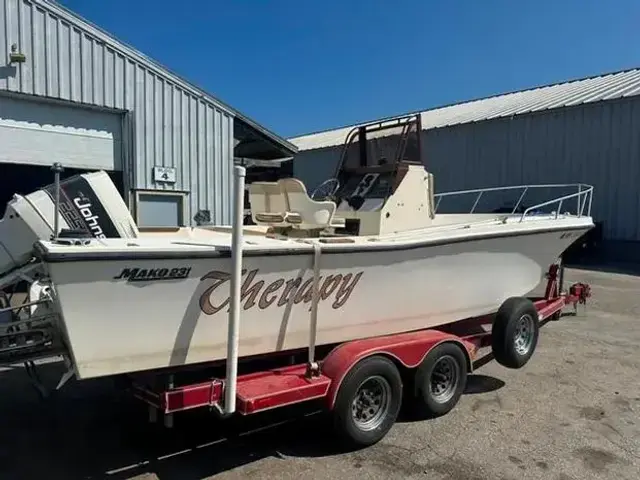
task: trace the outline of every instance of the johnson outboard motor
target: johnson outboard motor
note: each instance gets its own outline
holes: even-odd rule
[[[59,191],[58,237],[131,238],[136,238],[140,233],[122,197],[106,172],[99,171],[91,173],[75,175],[59,182]],[[50,240],[54,237],[56,214],[55,210],[56,194],[56,185],[52,184],[25,196],[16,194],[8,204],[3,218],[0,222],[0,275],[26,264],[32,257],[32,246],[38,240]]]

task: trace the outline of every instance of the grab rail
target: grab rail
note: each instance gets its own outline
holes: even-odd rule
[[[555,198],[526,208],[520,217],[520,221],[523,221],[527,214],[531,212],[550,205],[558,204],[558,208],[555,212],[556,219],[560,213],[563,204],[566,200],[577,199],[576,216],[591,216],[591,211],[593,191],[594,187],[591,185],[580,183],[573,184],[538,184],[482,188],[439,193],[433,195],[437,200],[435,207],[436,213],[441,202],[444,197],[457,197],[469,194],[477,194],[473,205],[468,213],[474,213],[475,210],[484,194],[495,192],[504,192],[516,190],[522,190],[515,205],[511,212],[513,216],[522,204],[526,194],[532,189],[555,188],[576,188],[577,192]]]

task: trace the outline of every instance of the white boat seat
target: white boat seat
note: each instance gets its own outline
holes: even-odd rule
[[[251,214],[253,222],[257,225],[282,226],[287,226],[301,223],[301,217],[289,211],[286,197],[283,193],[280,185],[276,182],[254,182],[249,185],[249,199],[251,206]]]
[[[331,201],[317,201],[310,198],[307,193],[306,187],[300,180],[293,178],[285,178],[278,181],[281,189],[286,199],[288,210],[291,214],[299,215],[300,219],[297,223],[291,226],[301,229],[323,229],[329,227],[343,227],[345,223],[344,218],[335,218],[336,204]]]

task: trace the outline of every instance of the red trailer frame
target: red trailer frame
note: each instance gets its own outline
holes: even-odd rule
[[[544,297],[535,299],[515,298],[507,300],[496,314],[480,318],[468,319],[438,328],[356,340],[333,346],[318,364],[320,368],[314,369],[304,362],[275,368],[261,368],[259,358],[250,372],[237,377],[236,409],[242,416],[313,400],[320,400],[328,411],[336,410],[339,393],[347,387],[344,381],[368,359],[383,359],[398,369],[404,383],[414,387],[404,391],[427,396],[418,403],[432,414],[444,414],[454,407],[465,385],[458,386],[459,393],[439,407],[418,383],[425,381],[420,375],[424,364],[434,362],[428,357],[440,347],[455,357],[457,351],[464,360],[462,376],[464,384],[467,373],[472,373],[480,348],[491,346],[496,361],[510,368],[520,368],[530,359],[537,342],[538,328],[543,321],[552,318],[559,318],[564,306],[584,304],[591,293],[588,285],[581,283],[571,285],[567,292],[561,292],[562,266],[555,264],[549,268]],[[165,386],[158,388],[150,387],[150,382],[132,377],[130,385],[134,396],[150,406],[150,419],[154,422],[159,412],[164,418],[166,426],[171,426],[173,413],[204,407],[219,410],[224,400],[225,378],[212,378],[194,383],[176,384],[179,372],[163,376]],[[514,326],[522,312],[528,311],[535,311],[535,339],[529,352],[518,357],[512,341]],[[387,427],[374,429],[378,432],[359,438],[349,438],[350,442],[365,445],[374,443],[380,439],[395,421],[395,415]],[[159,377],[152,377],[156,384]]]

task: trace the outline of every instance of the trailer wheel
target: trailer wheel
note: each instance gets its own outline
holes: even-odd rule
[[[467,363],[466,356],[458,345],[451,343],[444,343],[431,350],[416,370],[414,388],[413,409],[415,413],[433,418],[446,414],[456,406],[466,386],[467,374]]]
[[[402,380],[398,369],[392,361],[383,356],[372,356],[358,362],[346,375],[339,389],[333,409],[334,427],[344,443],[356,448],[369,446],[376,443],[386,435],[396,421],[401,406],[402,392]]]
[[[538,342],[539,329],[538,313],[532,301],[522,297],[513,297],[508,299],[502,304],[495,317],[492,329],[492,349],[494,357],[500,364],[508,368],[518,369],[524,366],[529,360],[533,354]]]

